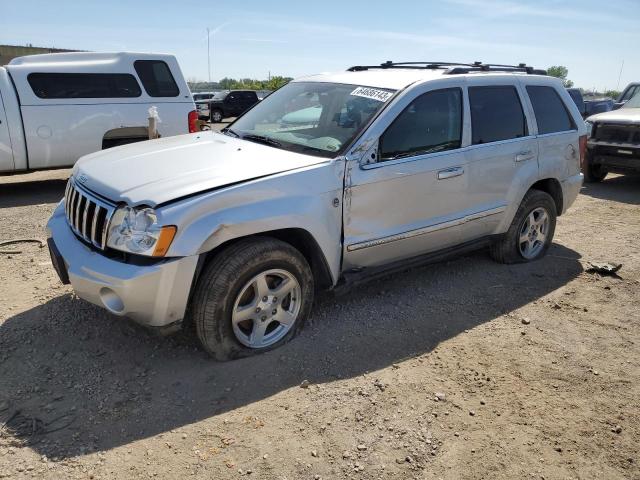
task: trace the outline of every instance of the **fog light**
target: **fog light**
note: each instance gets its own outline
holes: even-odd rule
[[[106,287],[102,287],[99,293],[101,300],[106,309],[113,313],[117,314],[121,314],[124,310],[124,305],[122,301],[118,295],[114,291]]]

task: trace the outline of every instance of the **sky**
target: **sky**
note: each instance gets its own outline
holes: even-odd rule
[[[513,0],[367,1],[327,0],[310,2],[302,0],[259,1],[125,0],[0,0],[0,43],[101,51],[132,51],[171,53],[176,55],[187,80],[208,80],[207,27],[211,32],[209,36],[212,81],[227,77],[267,78],[269,74],[295,77],[322,72],[343,70],[355,64],[377,64],[384,61],[447,61],[513,64],[523,62],[542,69],[552,65],[565,65],[576,86],[600,90],[622,88],[631,81],[640,81],[640,27],[640,0],[539,0],[535,1]]]

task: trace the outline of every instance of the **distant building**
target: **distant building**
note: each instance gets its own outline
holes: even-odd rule
[[[79,51],[77,50],[72,50],[62,49],[27,46],[0,45],[0,65],[8,64],[13,58],[30,55],[50,53],[68,52]]]

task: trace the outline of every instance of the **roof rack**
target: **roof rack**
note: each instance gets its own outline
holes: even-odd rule
[[[546,75],[546,70],[540,69],[536,69],[523,63],[516,65],[488,64],[478,61],[471,63],[449,62],[399,62],[387,61],[379,65],[369,66],[353,66],[346,70],[352,72],[369,70],[374,69],[429,69],[433,70],[437,69],[441,69],[445,70],[444,74],[460,74],[476,72],[520,72],[529,74]]]

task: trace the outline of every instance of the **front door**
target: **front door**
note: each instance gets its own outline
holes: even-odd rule
[[[377,126],[382,131],[376,148],[365,155],[371,162],[364,164],[352,161],[344,202],[344,268],[369,267],[388,263],[454,245],[461,242],[460,230],[470,206],[466,194],[469,178],[463,145],[465,141],[463,87],[461,82],[459,87],[417,91],[414,96],[397,105],[394,110],[401,111],[389,125]],[[389,111],[387,117],[394,117]]]

